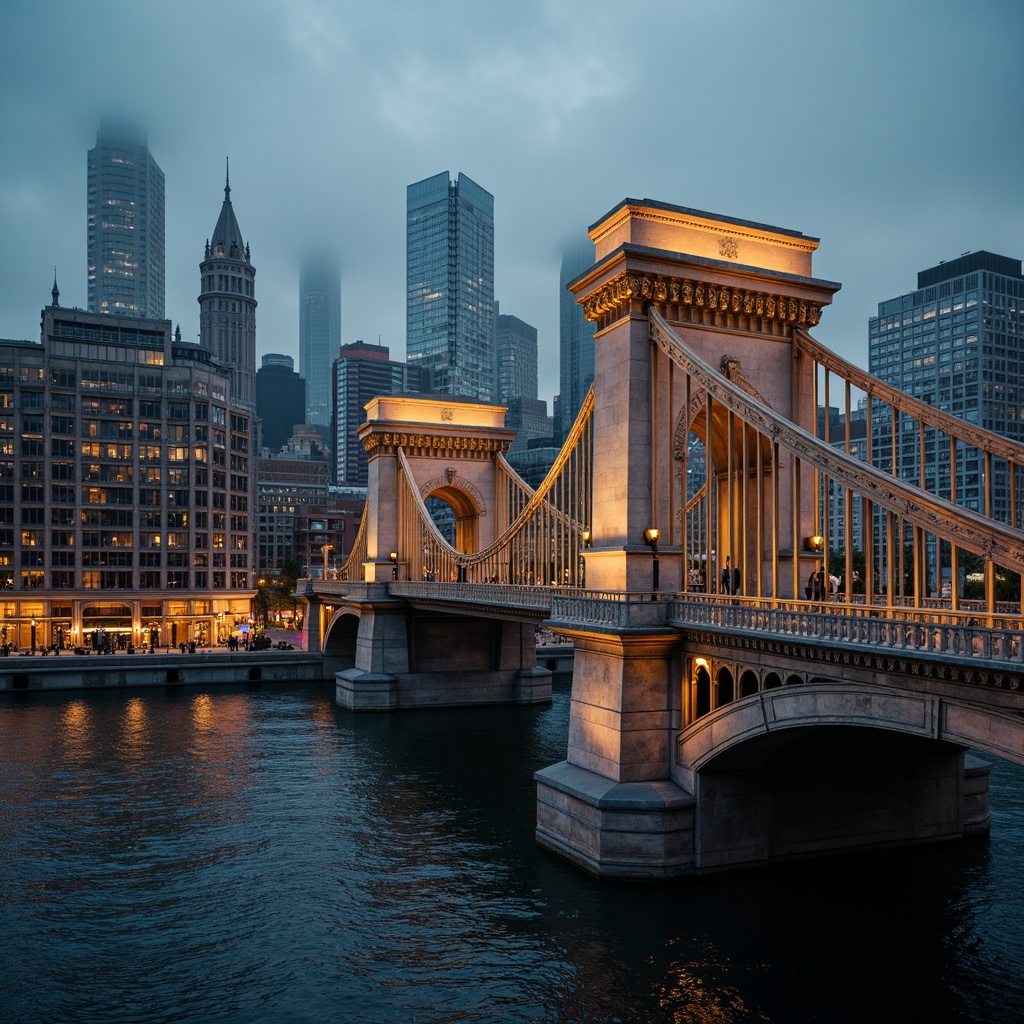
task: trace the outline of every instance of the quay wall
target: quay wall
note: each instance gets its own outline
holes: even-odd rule
[[[175,685],[220,685],[256,682],[318,681],[324,678],[322,656],[298,651],[225,652],[205,651],[197,654],[165,653],[146,653],[103,655],[13,655],[0,659],[0,692],[133,688]]]

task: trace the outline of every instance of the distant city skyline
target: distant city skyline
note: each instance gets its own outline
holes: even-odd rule
[[[149,148],[166,176],[165,313],[190,342],[199,337],[194,246],[210,232],[208,203],[231,156],[233,197],[260,273],[258,352],[297,353],[301,255],[313,246],[336,246],[343,274],[343,341],[381,341],[398,360],[405,354],[405,187],[443,168],[463,169],[495,196],[495,289],[506,308],[538,329],[540,397],[550,400],[558,389],[559,268],[564,239],[580,236],[626,196],[652,199],[786,227],[821,239],[815,273],[843,284],[814,334],[861,367],[867,364],[867,325],[880,296],[899,293],[907,267],[926,267],[969,250],[1019,254],[1024,230],[1019,181],[1024,142],[1016,131],[1024,74],[1016,49],[1024,30],[1024,6],[983,1],[969,9],[941,0],[928,3],[830,5],[738,3],[723,7],[655,3],[624,25],[622,6],[603,2],[490,6],[453,22],[420,5],[386,1],[358,8],[326,4],[262,5],[246,12],[243,30],[231,9],[187,0],[171,5],[118,5],[102,0],[93,5],[14,4],[4,13],[5,36],[13,42],[0,70],[4,94],[18,99],[0,108],[0,133],[8,159],[0,162],[0,337],[36,339],[55,273],[66,304],[86,308],[85,167],[101,115],[122,113],[146,128]],[[228,55],[245,88],[222,112],[212,75]],[[682,73],[711,84],[699,101],[678,91]],[[699,125],[699,156],[687,139]],[[116,58],[111,49],[112,24],[119,30]],[[785,112],[780,118],[759,116],[759,108]]]

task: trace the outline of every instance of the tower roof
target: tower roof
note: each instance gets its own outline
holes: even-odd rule
[[[225,195],[221,211],[211,239],[211,245],[214,255],[221,255],[236,259],[247,259],[248,257],[238,224],[233,209],[230,198],[229,171],[226,171]],[[218,250],[218,246],[223,246],[223,251]]]

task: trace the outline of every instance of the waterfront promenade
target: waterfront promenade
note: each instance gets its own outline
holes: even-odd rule
[[[223,645],[182,650],[175,647],[138,648],[131,654],[121,651],[111,654],[63,652],[59,655],[16,651],[0,660],[0,691],[59,690],[131,688],[173,685],[204,685],[315,681],[323,678],[322,657],[305,651],[303,632],[272,629],[265,631],[272,644],[285,643],[293,645],[292,649],[279,649],[275,646],[259,650],[232,650]]]

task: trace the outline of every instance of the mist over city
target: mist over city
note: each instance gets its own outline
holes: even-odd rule
[[[56,269],[62,305],[86,307],[86,157],[103,116],[131,117],[147,132],[149,149],[166,176],[166,315],[189,341],[198,339],[199,264],[219,213],[230,158],[232,201],[256,271],[257,353],[298,354],[299,267],[303,252],[324,245],[338,252],[342,277],[342,342],[380,342],[405,359],[405,187],[440,172],[464,173],[494,196],[495,296],[502,308],[538,330],[539,397],[550,402],[558,390],[558,277],[562,249],[625,197],[647,198],[797,230],[821,239],[814,273],[843,285],[815,332],[827,345],[864,365],[868,322],[883,298],[912,289],[917,271],[981,248],[1019,259],[1022,249],[1020,106],[1024,76],[1017,51],[1024,15],[1017,3],[979,3],[967,20],[953,3],[780,4],[578,3],[470,4],[271,2],[244,5],[95,3],[82,5],[45,1],[5,9],[0,175],[0,338],[35,339]]]

